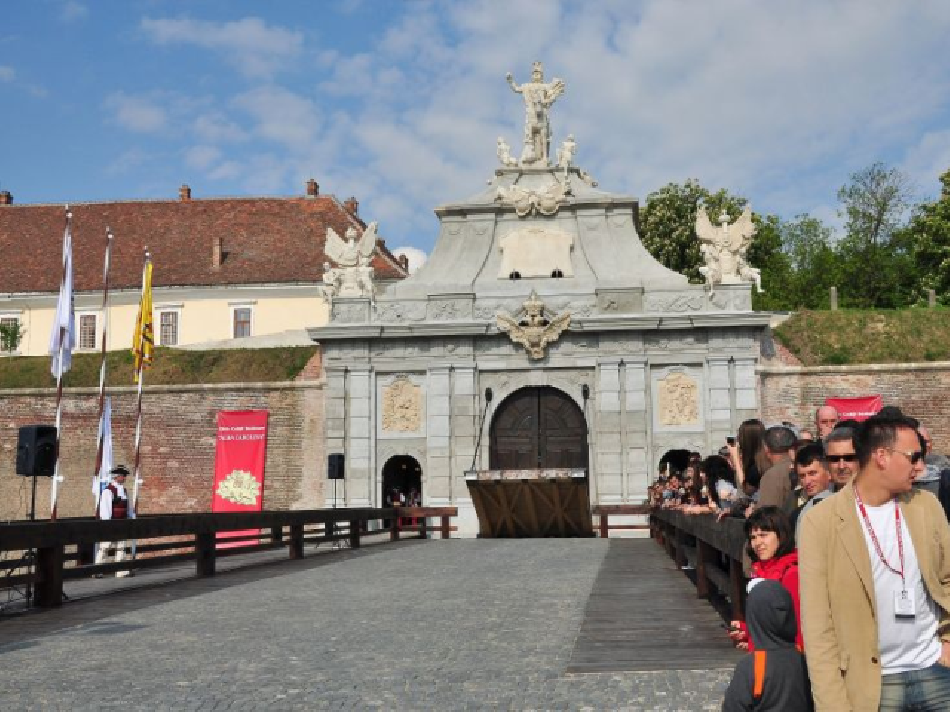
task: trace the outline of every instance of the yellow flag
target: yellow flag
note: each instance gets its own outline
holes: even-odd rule
[[[152,262],[147,257],[143,273],[143,282],[140,306],[136,322],[133,340],[134,368],[134,382],[138,383],[141,371],[151,365],[153,357],[154,342],[152,296]]]

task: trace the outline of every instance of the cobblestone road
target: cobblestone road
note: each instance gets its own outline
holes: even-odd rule
[[[590,590],[608,547],[604,540],[464,540],[407,542],[273,566],[257,573],[229,573],[212,580],[194,580],[75,604],[60,612],[0,621],[0,709],[398,709],[402,710],[557,709],[718,710],[730,670],[564,675]],[[56,631],[38,623],[49,614],[65,626]],[[37,634],[29,633],[32,620],[37,621]],[[94,605],[95,616],[81,610]]]

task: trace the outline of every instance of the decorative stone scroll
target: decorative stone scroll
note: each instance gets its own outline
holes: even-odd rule
[[[657,382],[658,390],[658,418],[661,425],[668,426],[683,426],[696,424],[699,419],[699,403],[697,383],[687,374],[677,371],[673,371]]]
[[[644,298],[644,308],[646,312],[676,312],[699,311],[703,309],[705,298],[704,294],[675,293],[669,294],[647,294]]]
[[[570,192],[570,186],[555,180],[540,190],[526,190],[516,185],[508,187],[498,186],[495,200],[514,207],[516,214],[520,217],[525,217],[537,212],[547,217],[556,214]]]
[[[391,384],[383,390],[382,401],[382,431],[387,432],[418,432],[420,428],[422,415],[422,388],[412,383],[408,377],[403,375],[395,378]]]

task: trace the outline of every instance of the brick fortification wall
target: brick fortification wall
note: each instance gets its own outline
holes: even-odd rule
[[[223,410],[266,409],[269,413],[263,509],[304,509],[324,506],[325,458],[323,439],[323,382],[301,381],[293,383],[229,384],[202,386],[145,386],[143,394],[142,483],[138,507],[141,513],[209,512],[214,467],[217,412]],[[66,480],[60,484],[58,516],[92,516],[94,508],[91,481],[96,455],[98,419],[98,389],[65,389],[62,422],[61,471]],[[14,474],[18,427],[29,424],[53,424],[55,415],[55,390],[46,389],[0,390],[0,521],[26,518],[29,510],[31,479]],[[133,466],[136,390],[132,388],[111,389],[114,462]],[[37,518],[50,517],[50,478],[37,478]]]
[[[767,422],[786,420],[798,424],[814,427],[814,410],[828,397],[851,397],[881,394],[884,405],[897,405],[907,414],[919,419],[931,430],[936,451],[946,453],[950,451],[950,362],[936,363],[806,367],[762,367],[759,371],[762,418]]]

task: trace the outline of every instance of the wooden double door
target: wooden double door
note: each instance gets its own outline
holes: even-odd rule
[[[588,469],[587,425],[583,412],[571,398],[557,388],[542,386],[521,388],[502,402],[493,417],[490,433],[490,469],[542,469],[557,468]]]

